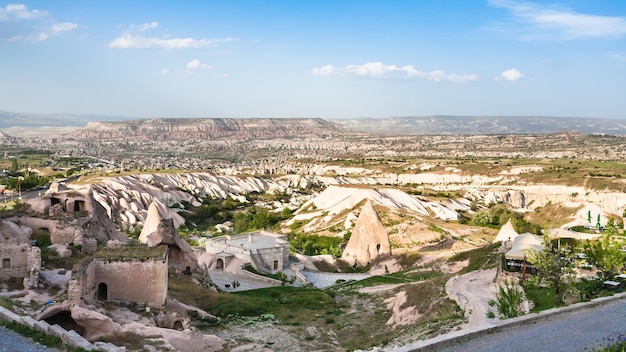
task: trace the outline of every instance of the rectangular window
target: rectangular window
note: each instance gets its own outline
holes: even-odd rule
[[[2,268],[5,269],[10,269],[11,267],[11,260],[9,259],[3,259],[3,264]]]
[[[278,270],[278,262],[276,259],[274,262],[274,270]]]

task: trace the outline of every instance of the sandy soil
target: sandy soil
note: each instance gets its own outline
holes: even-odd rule
[[[488,301],[495,298],[497,290],[497,286],[494,280],[497,269],[494,269],[474,271],[460,276],[456,276],[447,281],[445,286],[446,292],[450,298],[455,300],[460,307],[464,310],[468,321],[462,325],[461,329],[479,326],[484,324],[488,324],[494,320],[487,318],[486,314],[491,308],[488,304]]]

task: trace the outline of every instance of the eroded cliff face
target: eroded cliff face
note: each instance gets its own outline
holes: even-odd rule
[[[266,118],[250,118],[240,119],[218,118],[161,118],[152,119],[112,122],[91,122],[84,128],[72,134],[72,138],[83,139],[120,139],[163,140],[185,140],[219,138],[229,137],[235,139],[271,138],[292,136],[307,137],[314,137],[333,136],[346,129],[339,125],[321,119],[309,118],[278,119]]]

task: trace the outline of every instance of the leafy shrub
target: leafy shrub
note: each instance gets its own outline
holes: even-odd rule
[[[343,243],[344,239],[336,237],[311,235],[303,234],[299,234],[290,239],[291,249],[292,251],[311,256],[325,254],[332,255],[338,258],[342,256],[341,244]]]

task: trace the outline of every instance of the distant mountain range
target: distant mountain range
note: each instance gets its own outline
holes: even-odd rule
[[[211,130],[219,135],[236,134],[237,129],[243,129],[245,134],[268,138],[285,133],[289,129],[288,136],[297,131],[303,135],[317,134],[321,135],[333,130],[340,133],[351,131],[385,135],[465,134],[541,134],[568,131],[575,131],[585,134],[603,133],[615,135],[626,135],[626,119],[582,118],[535,116],[443,116],[371,118],[337,119],[314,119],[248,118],[237,119],[205,118],[160,118],[139,120],[116,116],[68,114],[34,114],[10,112],[0,110],[0,129],[11,136],[13,131],[29,131],[42,130],[57,131],[83,130],[81,134],[93,137],[126,133],[132,130],[136,132],[143,127],[154,131],[161,129],[206,131]],[[189,124],[188,129],[181,126]],[[259,130],[254,132],[255,124]]]
[[[7,129],[11,127],[32,127],[36,128],[43,127],[83,127],[92,121],[116,121],[129,119],[125,117],[98,115],[63,114],[61,113],[39,114],[31,113],[23,113],[0,110],[0,129]]]
[[[345,126],[353,130],[370,133],[392,135],[450,134],[541,134],[568,131],[575,131],[585,134],[603,133],[617,135],[626,135],[626,119],[580,118],[533,116],[429,116],[425,117],[400,117],[378,118],[337,119],[331,121]]]

